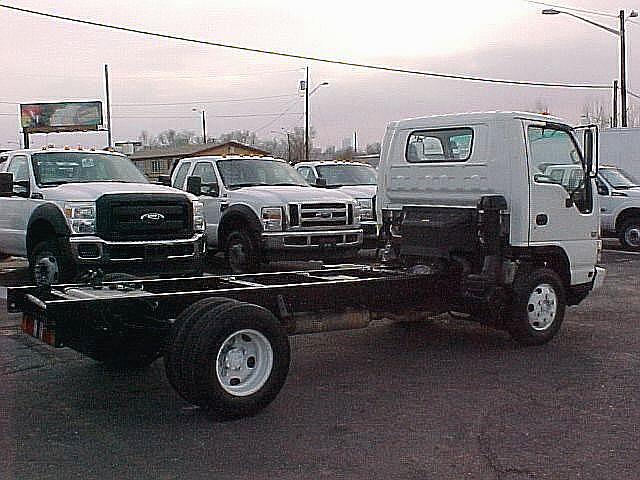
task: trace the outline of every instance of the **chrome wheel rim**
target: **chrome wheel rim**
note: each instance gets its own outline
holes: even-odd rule
[[[36,263],[36,272],[44,270],[46,271],[46,278],[43,279],[50,285],[56,284],[59,280],[59,273],[60,271],[58,262],[56,257],[48,253],[43,253],[38,259]]]
[[[531,328],[537,331],[543,331],[549,328],[553,323],[556,316],[558,305],[557,295],[552,285],[544,283],[535,287],[530,295],[527,305],[527,311],[529,324]]]
[[[625,230],[624,237],[627,244],[633,247],[640,247],[640,225],[633,225]]]
[[[252,329],[243,329],[233,333],[224,341],[218,352],[216,362],[216,371],[218,382],[225,391],[234,396],[242,397],[254,394],[262,388],[267,381],[273,368],[273,350],[269,341],[262,333]]]
[[[238,241],[231,244],[229,248],[229,262],[230,266],[234,272],[239,271],[245,270],[248,263],[248,257],[245,245],[241,242]]]

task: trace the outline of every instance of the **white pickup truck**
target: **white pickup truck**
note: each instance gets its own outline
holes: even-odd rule
[[[355,258],[362,243],[359,206],[354,199],[344,193],[312,187],[285,161],[269,157],[209,156],[182,159],[174,168],[170,181],[172,186],[185,190],[198,196],[203,205],[207,226],[207,241],[210,252],[223,251],[233,273],[255,272],[262,263],[278,259],[292,260],[297,259],[313,260]]]
[[[336,161],[313,161],[311,162],[300,162],[295,165],[296,170],[301,174],[310,185],[338,190],[351,196],[357,201],[360,208],[361,218],[361,224],[364,236],[363,241],[365,247],[372,247],[377,245],[377,225],[375,211],[375,203],[377,176],[375,168],[370,165],[358,162]]]
[[[0,154],[0,256],[26,256],[35,276],[35,265],[45,262],[51,283],[69,281],[84,270],[93,269],[169,274],[201,273],[204,251],[204,221],[200,204],[195,197],[165,186],[151,184],[125,155],[104,151],[46,148],[11,151]]]

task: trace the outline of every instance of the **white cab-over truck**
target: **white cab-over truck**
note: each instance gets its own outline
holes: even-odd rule
[[[428,314],[466,313],[468,318],[506,330],[522,345],[538,345],[550,341],[559,330],[567,305],[575,305],[603,282],[605,271],[597,266],[600,247],[598,201],[594,180],[598,169],[593,157],[595,130],[577,132],[560,119],[525,113],[484,113],[420,118],[391,123],[384,138],[378,185],[378,217],[388,241],[388,263],[374,266],[343,265],[307,271],[215,276],[197,278],[123,281],[89,285],[46,285],[8,289],[8,310],[24,312],[23,330],[53,345],[72,347],[96,359],[130,365],[146,364],[163,354],[168,380],[184,399],[207,410],[215,417],[235,418],[256,414],[276,397],[287,377],[290,360],[289,335],[364,327],[377,318],[418,320]],[[582,172],[581,187],[568,190],[561,185],[546,182],[539,175],[548,163],[578,165]],[[547,142],[561,143],[565,154],[547,158]],[[585,152],[578,147],[576,132],[584,136]]]
[[[203,205],[207,226],[206,230],[209,252],[224,251],[233,273],[255,272],[262,263],[274,260],[355,258],[362,243],[362,232],[358,205],[353,198],[341,192],[310,187],[299,174],[285,161],[268,157],[218,156],[183,158],[174,168],[171,178],[171,185],[197,195]]]
[[[313,161],[311,162],[301,162],[295,165],[296,170],[301,174],[310,185],[337,190],[353,197],[357,202],[360,208],[361,224],[363,231],[363,242],[365,247],[377,245],[377,224],[375,214],[375,203],[377,176],[375,168],[370,165],[358,162],[338,161]]]
[[[201,273],[204,251],[204,221],[200,204],[195,197],[165,186],[151,184],[125,155],[104,151],[45,148],[12,151],[0,154],[0,172],[4,172],[0,202],[0,255],[27,257],[35,275],[35,266],[43,262],[51,265],[48,271],[54,283],[69,281],[82,271],[101,269],[105,271],[158,273],[174,275],[184,273]]]

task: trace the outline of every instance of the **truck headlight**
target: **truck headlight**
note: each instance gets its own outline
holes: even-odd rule
[[[283,213],[281,207],[263,207],[261,211],[261,220],[265,231],[281,231],[283,222]]]
[[[78,202],[66,203],[64,209],[64,213],[72,233],[73,234],[94,234],[96,230],[96,210],[95,203]]]
[[[360,212],[361,220],[374,220],[373,204],[371,198],[356,198],[356,204],[358,205]]]
[[[198,201],[193,201],[193,221],[194,231],[201,232],[205,231],[206,225],[203,209],[203,203]]]

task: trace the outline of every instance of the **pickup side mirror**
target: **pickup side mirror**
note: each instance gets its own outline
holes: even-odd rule
[[[25,180],[23,181],[13,181],[13,195],[26,198],[30,198],[31,192],[30,180]]]
[[[322,188],[327,186],[327,180],[328,179],[319,177],[320,178],[317,178],[315,182],[315,186],[318,187]]]
[[[161,185],[170,186],[171,186],[171,176],[169,175],[164,175],[164,174],[158,176],[158,181]]]
[[[0,172],[0,197],[9,197],[13,196],[13,174],[6,172]]]
[[[191,176],[187,178],[186,190],[187,192],[197,196],[202,196],[202,184],[201,177],[195,176]]]

